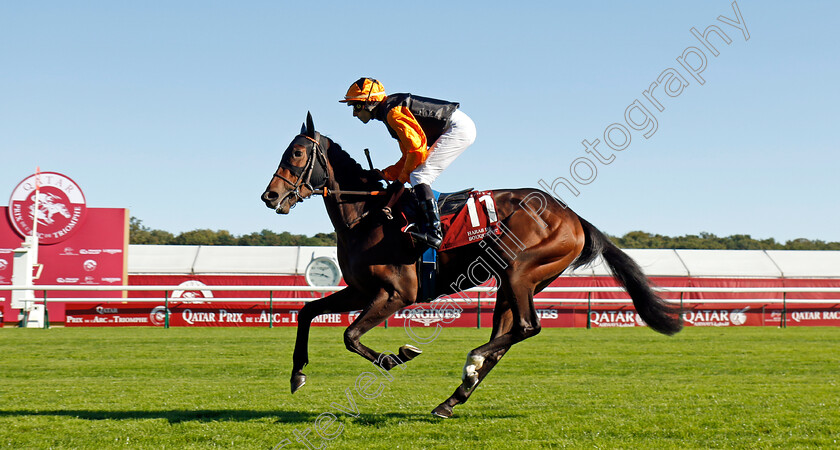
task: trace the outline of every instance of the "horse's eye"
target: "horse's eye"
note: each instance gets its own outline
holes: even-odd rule
[[[299,150],[294,151],[294,157],[299,157],[303,156],[303,152]]]

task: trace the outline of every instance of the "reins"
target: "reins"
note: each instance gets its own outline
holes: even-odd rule
[[[317,194],[325,197],[331,195],[339,196],[342,195],[350,195],[373,196],[385,195],[387,191],[383,190],[369,191],[345,190],[336,190],[330,189],[324,186],[322,191]]]

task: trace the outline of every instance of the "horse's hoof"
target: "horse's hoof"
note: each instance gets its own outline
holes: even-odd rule
[[[306,384],[306,376],[302,373],[296,373],[291,378],[291,393],[293,394],[301,388]]]
[[[445,419],[447,418],[451,418],[453,414],[453,410],[451,406],[442,403],[432,411],[432,415],[436,416],[436,417]]]
[[[399,348],[398,355],[401,361],[405,362],[409,361],[422,354],[421,350],[411,345],[407,344]]]

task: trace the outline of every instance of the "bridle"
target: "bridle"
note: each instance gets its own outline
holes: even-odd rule
[[[287,170],[297,178],[294,182],[276,172],[273,175],[292,187],[276,204],[280,205],[292,196],[297,197],[292,207],[313,195],[330,196],[353,195],[366,196],[379,196],[387,194],[389,190],[376,190],[366,191],[332,189],[327,186],[330,180],[330,174],[325,146],[321,142],[322,136],[316,131],[314,137],[304,134],[299,134],[291,144],[293,146],[298,137],[303,137],[313,144],[306,147],[307,161],[303,167],[294,166],[285,160],[281,161],[279,167]],[[399,197],[395,195],[381,209],[386,219],[390,220],[394,218],[391,209]],[[371,211],[365,211],[353,220],[344,224],[347,229],[353,228],[369,215]],[[301,192],[303,187],[309,189],[309,194],[304,197]]]
[[[287,170],[297,177],[295,183],[276,172],[272,175],[293,187],[277,204],[283,203],[291,196],[296,196],[295,204],[309,198],[315,194],[325,197],[329,195],[353,195],[376,196],[385,194],[386,190],[366,191],[356,191],[331,189],[327,187],[329,180],[329,172],[327,168],[327,157],[324,147],[320,142],[320,134],[316,131],[314,138],[305,134],[300,134],[296,137],[302,137],[312,142],[312,146],[307,148],[307,161],[304,167],[294,166],[284,160],[278,166]],[[303,187],[308,188],[310,193],[305,197],[300,193]],[[319,164],[319,173],[316,173],[316,159]]]
[[[310,197],[317,191],[323,190],[325,196],[328,190],[326,186],[329,181],[329,173],[327,169],[327,162],[325,153],[323,147],[319,141],[320,136],[316,131],[316,137],[314,138],[304,134],[300,134],[296,137],[302,137],[315,144],[307,149],[307,161],[304,167],[300,167],[294,166],[283,160],[278,167],[286,169],[297,177],[297,180],[294,182],[276,172],[273,175],[293,187],[279,202],[280,204],[293,195],[297,198],[295,204]],[[315,171],[315,163],[316,159],[320,165],[320,173],[316,177],[315,184],[320,184],[314,187],[312,178]],[[305,197],[300,192],[302,187],[306,187],[310,190],[310,194]]]

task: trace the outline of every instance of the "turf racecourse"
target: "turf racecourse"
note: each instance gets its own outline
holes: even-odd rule
[[[1,329],[3,363],[0,372],[0,446],[19,448],[272,448],[287,438],[291,442],[284,448],[307,448],[296,437],[306,433],[312,448],[551,448],[556,447],[665,448],[837,447],[840,443],[840,328],[690,328],[669,339],[645,329],[545,329],[540,335],[513,348],[466,404],[458,407],[452,420],[435,419],[428,413],[457,386],[467,350],[484,342],[490,330],[444,329],[434,342],[420,346],[425,352],[403,370],[397,368],[376,399],[354,395],[358,418],[332,408],[331,403],[349,405],[345,390],[353,391],[358,375],[378,370],[344,348],[341,328],[315,328],[312,332],[308,385],[292,397],[288,381],[294,329],[228,329],[56,328],[49,330]],[[403,328],[375,329],[363,341],[377,349],[394,351],[408,340]],[[336,414],[336,423],[320,422],[330,441],[315,434],[316,419],[324,412]]]

